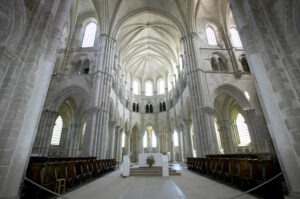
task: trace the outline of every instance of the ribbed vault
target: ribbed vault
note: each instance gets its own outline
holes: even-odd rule
[[[149,80],[156,81],[160,78],[166,79],[169,74],[177,74],[176,67],[179,62],[180,40],[181,37],[180,32],[176,24],[170,20],[160,15],[147,12],[142,13],[137,15],[124,22],[120,28],[117,37],[117,45],[120,65],[122,66],[125,73],[130,75],[131,79],[138,79],[142,81]]]

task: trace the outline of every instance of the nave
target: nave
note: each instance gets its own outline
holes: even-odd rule
[[[242,192],[196,174],[185,169],[181,169],[181,176],[159,177],[135,177],[131,176],[126,178],[122,178],[120,169],[75,190],[64,195],[66,197],[72,199],[81,199],[85,198],[92,199],[106,198],[113,199],[162,199],[160,198],[169,199],[230,199]],[[250,199],[257,198],[249,195],[244,195],[238,198],[241,199]]]

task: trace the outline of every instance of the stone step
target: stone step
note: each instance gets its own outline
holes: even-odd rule
[[[162,168],[160,167],[138,167],[136,168],[130,168],[130,175],[133,176],[162,176]],[[169,175],[172,176],[180,176],[181,174],[175,170],[172,170],[170,167],[169,169]]]

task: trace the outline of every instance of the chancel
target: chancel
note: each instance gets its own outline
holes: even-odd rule
[[[27,198],[46,198],[53,194],[63,194],[71,191],[69,198],[94,198],[83,194],[93,193],[96,198],[155,198],[162,194],[168,198],[211,198],[230,197],[258,186],[263,186],[250,193],[265,198],[300,198],[300,51],[300,1],[296,0],[129,0],[1,0],[0,8],[0,198],[6,199]],[[180,176],[157,176],[152,178],[131,176],[124,178],[119,176],[124,155],[133,169],[145,157],[138,154],[163,154],[170,170],[177,165],[183,169]],[[199,189],[204,184],[211,185]],[[231,189],[230,185],[241,190]],[[242,197],[251,197],[245,193]]]

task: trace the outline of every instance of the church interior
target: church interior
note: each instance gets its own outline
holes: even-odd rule
[[[282,198],[300,198],[300,4],[297,0],[79,0],[0,0],[0,194],[0,198],[7,199],[22,198],[22,192],[29,185],[34,187],[27,178],[56,192],[61,183],[72,186],[81,180],[115,173],[122,167],[123,157],[128,155],[131,165],[137,164],[141,153],[164,154],[170,164],[180,164],[186,174],[196,173],[199,178],[203,175],[222,183],[235,184],[244,191],[274,178],[277,182],[264,191],[282,189]],[[71,179],[68,169],[75,171],[78,165],[83,173]],[[267,193],[262,198],[277,198]],[[36,194],[35,198],[47,197]]]

